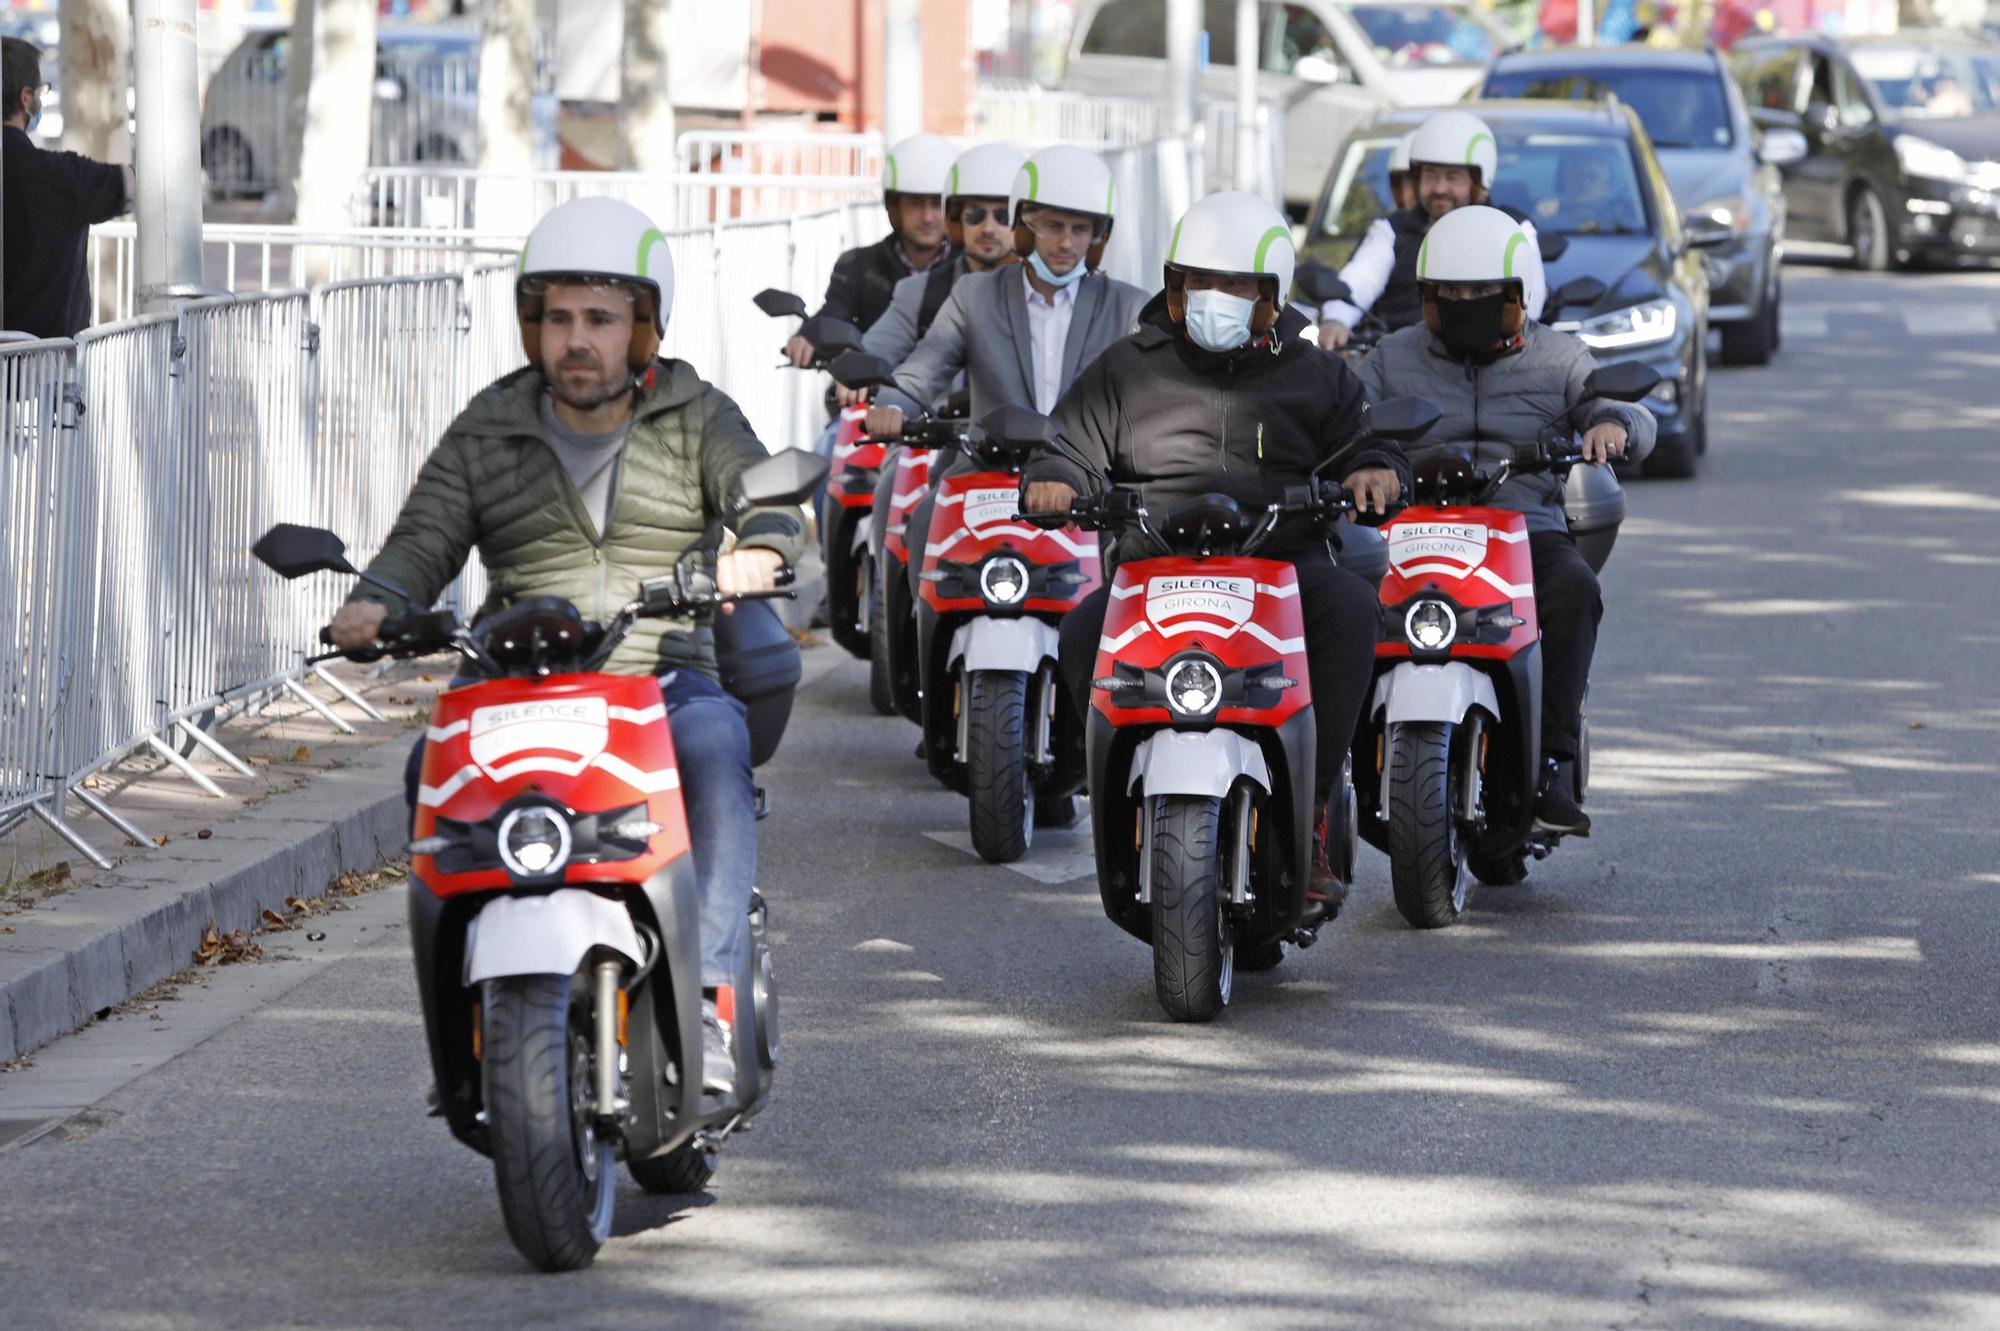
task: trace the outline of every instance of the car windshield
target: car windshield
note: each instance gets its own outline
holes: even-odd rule
[[[1391,67],[1452,64],[1485,64],[1500,53],[1493,33],[1459,6],[1395,3],[1349,5],[1346,10],[1366,35],[1378,58]]]
[[[1492,202],[1511,207],[1531,218],[1539,231],[1583,235],[1649,235],[1651,226],[1629,144],[1618,137],[1545,133],[1511,135],[1499,134],[1499,164]],[[1349,143],[1332,178],[1320,231],[1335,243],[1325,246],[1325,258],[1341,262],[1375,220],[1392,211],[1386,169],[1395,138],[1359,138]]]
[[[1488,78],[1483,95],[1490,97],[1589,100],[1614,95],[1637,113],[1656,147],[1672,149],[1716,149],[1729,147],[1734,141],[1728,102],[1719,72],[1635,67],[1537,68],[1497,69]]]
[[[1854,66],[1889,109],[1902,116],[1936,118],[1960,117],[2000,110],[2000,52],[1869,47],[1850,52]]]

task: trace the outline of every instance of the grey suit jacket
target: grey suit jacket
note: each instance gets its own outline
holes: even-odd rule
[[[882,393],[880,400],[910,412],[937,400],[961,370],[966,374],[973,423],[1003,405],[1035,406],[1032,341],[1023,268],[1011,266],[960,278],[925,336],[895,373],[895,387]],[[1065,345],[1060,387],[1066,390],[1077,374],[1109,346],[1133,332],[1150,293],[1095,272],[1081,279]]]

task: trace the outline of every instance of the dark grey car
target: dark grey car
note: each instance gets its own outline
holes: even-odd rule
[[[1638,113],[1691,234],[1701,233],[1711,299],[1709,320],[1722,331],[1724,363],[1765,364],[1778,347],[1782,253],[1788,213],[1778,167],[1804,157],[1806,141],[1793,130],[1764,128],[1754,123],[1729,71],[1713,51],[1664,51],[1645,48],[1606,48],[1503,54],[1486,75],[1482,96],[1564,99],[1617,98]]]

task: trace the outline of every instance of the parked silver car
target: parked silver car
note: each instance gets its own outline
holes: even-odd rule
[[[383,24],[378,31],[376,76],[371,107],[371,163],[380,167],[411,164],[470,165],[478,160],[477,31],[432,26]],[[212,193],[265,193],[278,185],[285,149],[286,103],[291,34],[287,27],[251,32],[211,77],[203,107],[201,157]],[[537,165],[552,169],[556,163],[556,101],[545,62],[540,62],[532,108]]]
[[[1302,213],[1319,195],[1330,153],[1379,107],[1449,103],[1476,85],[1486,65],[1512,44],[1507,34],[1470,0],[1260,0],[1258,67],[1261,97],[1286,100],[1284,192],[1287,206]],[[1062,86],[1077,91],[1157,99],[1165,79],[1165,0],[1082,0]],[[1233,99],[1236,62],[1235,0],[1203,0],[1207,52],[1204,92],[1210,99]]]

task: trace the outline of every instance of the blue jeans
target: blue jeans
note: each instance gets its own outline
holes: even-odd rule
[[[747,940],[747,914],[755,881],[757,858],[755,792],[745,706],[709,676],[682,668],[661,676],[660,683],[674,743],[700,901],[702,986],[734,985],[739,960]],[[406,801],[414,811],[425,741],[417,741],[405,771]],[[453,688],[471,681],[455,679]]]

